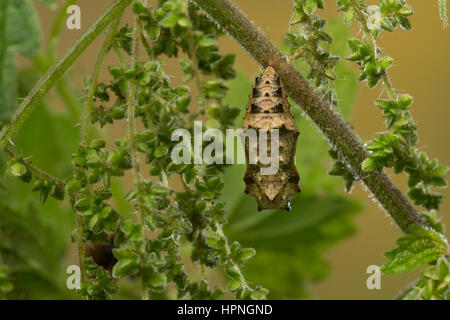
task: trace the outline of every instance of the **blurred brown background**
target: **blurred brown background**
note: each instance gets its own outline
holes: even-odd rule
[[[415,101],[412,110],[413,116],[419,124],[420,148],[428,153],[430,157],[439,159],[442,164],[450,164],[450,151],[448,147],[450,132],[449,120],[450,116],[450,27],[444,30],[438,14],[437,1],[409,0],[416,12],[412,18],[413,32],[399,31],[392,33],[383,33],[379,43],[385,54],[395,57],[395,65],[389,73],[398,92],[413,94]],[[312,298],[323,299],[391,299],[405,286],[414,279],[414,274],[390,276],[383,276],[381,283],[381,290],[368,290],[366,286],[366,268],[370,265],[380,265],[385,263],[382,253],[395,247],[395,241],[401,234],[389,217],[369,198],[367,193],[358,185],[351,195],[361,200],[365,205],[365,210],[357,218],[358,231],[356,235],[330,251],[327,256],[333,270],[331,276],[323,283],[313,286]],[[293,6],[291,0],[233,0],[277,45],[281,42],[286,31]],[[366,84],[360,84],[353,119],[356,132],[364,139],[369,139],[378,132],[385,130],[381,113],[372,102],[382,94],[379,87],[373,90],[368,89]],[[78,0],[82,13],[82,30],[64,31],[60,45],[61,52],[71,44],[81,33],[109,4],[111,0]],[[247,56],[239,46],[230,39],[222,39],[221,48],[224,52],[231,52],[237,54],[237,68],[252,77],[259,72],[257,64]],[[74,72],[81,84],[82,76],[89,72],[95,60],[99,40],[81,57]],[[48,32],[57,12],[39,5],[44,33]],[[446,198],[441,210],[441,215],[446,224],[450,226],[449,202],[450,192],[447,188],[444,192]],[[339,14],[334,1],[325,1],[326,6],[325,17],[332,17]],[[391,174],[402,190],[406,190],[406,179]],[[179,75],[176,66],[169,63],[166,69],[169,75]],[[353,36],[358,35],[359,29],[353,24]],[[179,78],[173,80],[176,84]]]

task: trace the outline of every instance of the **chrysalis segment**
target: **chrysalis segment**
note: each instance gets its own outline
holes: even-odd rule
[[[296,144],[298,139],[299,131],[290,110],[290,106],[280,79],[274,68],[269,65],[261,76],[257,77],[246,110],[243,126],[245,137],[252,128],[257,134],[259,139],[246,139],[245,144],[245,149],[247,168],[244,178],[246,185],[245,193],[256,197],[258,203],[258,210],[271,209],[281,209],[290,210],[290,198],[301,191],[299,184],[300,178],[295,165]],[[278,130],[278,170],[275,174],[266,175],[262,174],[262,169],[269,166],[262,163],[260,155],[261,147],[259,137],[267,132],[267,152],[271,155],[271,141],[274,130]],[[256,150],[259,152],[256,158],[256,163],[252,163],[250,153]]]

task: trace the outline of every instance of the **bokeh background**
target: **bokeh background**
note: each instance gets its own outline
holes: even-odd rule
[[[442,164],[450,164],[450,151],[449,147],[450,131],[449,121],[450,117],[450,28],[444,29],[438,15],[437,1],[409,0],[416,12],[411,19],[413,32],[399,31],[392,33],[383,33],[379,43],[385,54],[392,56],[395,60],[395,65],[389,72],[397,92],[411,94],[416,99],[411,112],[419,124],[420,148],[428,153],[430,157],[439,159]],[[360,185],[357,185],[350,196],[363,202],[364,209],[356,218],[357,231],[355,235],[341,243],[327,252],[325,258],[330,262],[332,269],[330,276],[320,283],[311,286],[311,298],[322,299],[391,299],[404,287],[415,278],[415,274],[382,276],[381,290],[368,290],[366,286],[366,268],[370,265],[382,265],[385,261],[382,253],[395,247],[395,241],[401,234],[390,218],[370,198]],[[293,7],[291,0],[233,0],[275,43],[281,45]],[[385,129],[381,113],[374,105],[373,101],[381,96],[380,86],[372,90],[367,88],[366,84],[359,84],[354,110],[351,119],[356,131],[362,139],[367,140]],[[111,0],[78,0],[82,13],[82,30],[63,31],[58,51],[63,52],[104,9]],[[259,73],[259,66],[231,39],[222,39],[221,50],[227,53],[237,54],[236,66],[249,80]],[[76,83],[80,83],[95,61],[99,40],[89,50],[82,55],[72,72]],[[38,4],[44,34],[48,34],[52,23],[56,16],[56,11]],[[446,224],[450,225],[449,202],[450,191],[443,191],[445,198],[441,211],[441,215]],[[336,9],[335,1],[325,1],[326,7],[323,16],[331,19],[339,14]],[[174,83],[181,81],[177,66],[168,61],[166,68],[167,73],[173,76]],[[406,179],[402,176],[397,176],[389,173],[402,190],[406,190]],[[352,36],[357,36],[360,30],[354,23],[351,29]],[[350,81],[350,79],[340,79],[340,81]]]

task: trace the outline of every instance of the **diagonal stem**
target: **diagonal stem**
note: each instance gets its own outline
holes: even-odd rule
[[[4,127],[0,134],[0,141],[2,149],[6,147],[17,132],[29,117],[45,96],[55,84],[73,64],[76,60],[84,51],[97,37],[105,27],[109,25],[133,0],[116,0],[96,22],[80,37],[58,62],[51,67],[30,92],[24,100],[17,111],[14,115],[10,124]]]
[[[411,226],[416,225],[427,226],[417,211],[384,172],[364,172],[361,168],[362,162],[367,158],[368,154],[364,148],[359,137],[349,128],[341,116],[331,108],[328,102],[324,101],[320,95],[316,94],[311,86],[303,76],[291,65],[287,62],[282,54],[242,11],[228,0],[192,0],[235,39],[248,53],[254,60],[264,67],[273,66],[280,76],[288,94],[293,101],[298,104],[327,138],[329,142],[338,152],[341,158],[351,170],[355,177],[361,180],[367,187],[378,202],[383,206],[387,213],[391,216],[402,231],[408,232]]]

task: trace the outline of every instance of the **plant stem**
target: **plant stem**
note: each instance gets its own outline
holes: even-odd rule
[[[72,209],[75,214],[75,218],[77,235],[77,249],[80,271],[80,282],[81,284],[85,283],[86,278],[85,257],[85,252],[83,240],[83,225],[82,216],[78,213],[77,212],[75,208],[75,200],[76,199],[72,198],[70,200]],[[82,295],[82,299],[87,300],[86,296]]]
[[[352,0],[351,4],[353,8],[360,23],[363,33],[375,59],[378,59],[379,53],[377,49],[376,41],[374,37],[367,24],[367,21],[364,15],[364,13],[360,8],[358,3],[354,0]],[[392,86],[392,83],[385,69],[383,71],[381,78],[386,90],[388,96],[390,100],[396,100],[396,95]]]
[[[207,101],[205,97],[202,92],[202,88],[201,73],[199,69],[199,62],[196,53],[195,39],[195,35],[192,29],[188,27],[187,32],[187,40],[189,51],[189,55],[193,63],[193,71],[197,89],[198,91],[198,99],[200,103],[200,107],[199,109],[200,113],[205,113],[207,106]],[[191,15],[194,14],[192,9],[191,11],[188,5],[188,10],[187,14],[193,25],[193,19]]]
[[[63,188],[66,184],[64,182],[52,176],[41,169],[32,164],[29,160],[23,159],[19,161],[33,174],[43,180],[47,180],[52,182]],[[7,148],[3,149],[7,155],[8,154],[11,158],[15,158],[17,156],[14,152]]]
[[[52,26],[49,38],[48,51],[48,55],[53,63],[55,59],[57,48],[60,33],[65,21],[66,21],[67,15],[66,11],[69,6],[75,4],[78,0],[66,0],[62,6]]]
[[[227,253],[227,256],[231,256],[231,250],[228,243],[228,240],[223,231],[222,227],[220,223],[216,222],[215,224],[217,232],[217,233],[222,240],[224,240],[226,253]],[[234,268],[237,273],[238,273],[242,286],[246,289],[253,291],[253,290],[248,284],[243,274],[242,273],[241,268],[233,261]]]
[[[193,66],[193,76],[195,79],[196,86],[198,91],[198,95],[199,109],[200,113],[204,113],[206,111],[207,103],[206,99],[202,93],[202,87],[199,68],[198,65],[198,60],[196,55],[196,51],[194,39],[194,34],[191,29],[188,29],[187,34],[187,40],[189,48],[189,53],[191,60],[192,58]]]
[[[282,80],[288,95],[296,102],[328,139],[329,143],[337,150],[341,158],[351,170],[354,176],[363,181],[378,202],[383,206],[387,213],[391,216],[402,231],[409,232],[411,226],[416,225],[426,226],[425,222],[416,210],[384,172],[364,172],[361,167],[368,154],[361,142],[360,138],[349,128],[341,116],[331,108],[330,104],[317,94],[305,78],[291,65],[285,59],[281,53],[249,19],[246,15],[228,0],[193,0],[214,20],[225,30],[260,64],[264,67],[271,66],[276,69]]]
[[[4,127],[0,134],[0,139],[1,147],[4,148],[8,145],[10,141],[25,122],[44,97],[60,78],[67,71],[86,48],[94,41],[104,28],[124,10],[124,8],[130,4],[132,0],[116,0],[96,22],[83,34],[63,56],[58,62],[51,67],[30,92],[24,100],[13,117],[9,125]]]
[[[127,101],[127,111],[128,133],[130,157],[131,157],[134,182],[138,192],[137,198],[139,210],[138,209],[139,217],[138,216],[145,239],[145,206],[143,197],[145,192],[141,177],[140,168],[136,145],[135,134],[136,136],[135,123],[135,110],[137,83],[135,78],[130,80]],[[138,20],[140,16],[136,16],[133,37],[133,51],[131,57],[131,67],[135,67],[138,58],[139,48],[139,42],[141,31],[140,24]],[[149,298],[148,289],[143,275],[141,275],[142,289],[142,300],[148,300]],[[143,258],[145,254],[145,246],[143,246],[143,251],[141,254],[141,258]],[[145,265],[141,265],[142,270]]]
[[[366,18],[357,1],[352,0],[351,5],[355,12],[360,23],[363,34],[372,51],[372,55],[377,59],[379,58],[379,53],[377,47],[376,40],[372,33],[368,27]],[[386,91],[386,93],[389,99],[394,101],[397,100],[397,96],[394,89],[393,90],[392,82],[386,70],[383,70],[381,77],[382,82]],[[417,163],[423,173],[422,163],[413,147],[407,146],[409,153],[405,152],[401,149],[397,150],[397,153],[406,158],[411,154],[413,155],[415,163]],[[431,194],[431,191],[427,182],[422,180],[426,194]],[[409,114],[409,110],[405,112]]]
[[[102,29],[112,21],[113,21],[100,50],[90,81],[86,102],[81,121],[80,136],[80,144],[84,146],[88,145],[89,137],[90,112],[93,105],[95,92],[96,92],[98,79],[103,62],[106,55],[113,42],[117,27],[120,22],[121,17],[126,6],[122,6],[119,10],[115,11],[115,14]],[[80,214],[75,209],[72,205],[76,217],[77,245],[81,275],[81,284],[86,280],[85,257],[85,252],[83,240],[83,220]],[[86,296],[81,298],[86,299]]]
[[[111,47],[114,41],[117,28],[120,22],[123,10],[112,23],[109,31],[105,38],[102,46],[99,52],[96,64],[95,64],[93,73],[90,79],[89,87],[86,101],[86,105],[83,112],[81,124],[81,138],[82,144],[87,144],[89,136],[90,114],[94,104],[94,97],[98,87],[98,80],[101,69],[103,65],[104,59],[106,55]]]
[[[152,42],[148,37],[145,32],[141,31],[140,36],[140,38],[146,53],[149,59],[153,60],[154,58],[153,52],[151,44]],[[140,30],[142,30],[142,25],[141,21],[137,21],[140,25]]]

